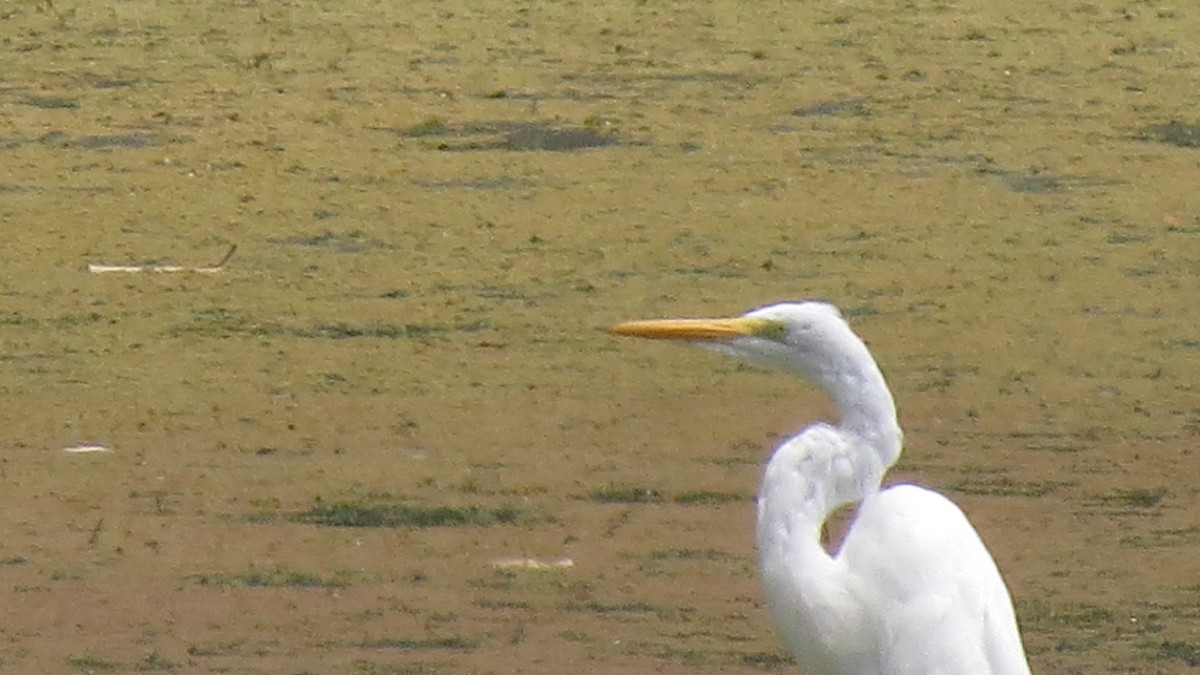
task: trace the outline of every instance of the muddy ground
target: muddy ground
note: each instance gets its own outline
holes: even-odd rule
[[[1196,511],[1200,436],[1200,113],[1200,10],[1171,1],[661,2],[85,2],[20,0],[0,5],[0,393],[0,533],[0,670],[11,672],[414,673],[794,673],[772,631],[755,577],[752,494],[772,443],[830,410],[806,384],[683,348],[611,338],[596,329],[623,318],[735,314],[766,302],[815,296],[840,304],[875,351],[898,399],[908,447],[893,477],[939,488],[964,507],[995,555],[1014,596],[1036,673],[1184,673],[1200,665],[1200,523]],[[87,264],[211,266],[234,243],[239,250],[219,273],[89,273]],[[81,443],[111,452],[65,454]]]

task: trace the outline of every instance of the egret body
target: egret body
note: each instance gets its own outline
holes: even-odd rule
[[[609,329],[614,334],[691,342],[728,355],[795,373],[820,387],[834,401],[840,416],[837,424],[815,423],[778,446],[767,464],[758,496],[756,533],[762,583],[778,634],[807,675],[1029,675],[1028,667],[1008,590],[989,552],[961,510],[937,492],[908,484],[880,489],[884,475],[900,456],[903,442],[893,398],[872,355],[834,306],[819,301],[769,305],[733,319],[656,320],[621,323]],[[845,504],[857,504],[857,512],[838,550],[831,553],[822,545],[821,532],[832,511]]]

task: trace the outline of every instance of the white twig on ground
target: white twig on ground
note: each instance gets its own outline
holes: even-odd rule
[[[75,454],[81,454],[101,452],[111,452],[112,450],[107,447],[99,445],[80,445],[76,446],[63,448],[63,452]]]

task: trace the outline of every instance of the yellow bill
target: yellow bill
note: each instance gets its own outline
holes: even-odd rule
[[[610,334],[665,340],[700,342],[726,342],[745,337],[758,337],[776,340],[784,326],[779,322],[767,319],[739,317],[724,319],[666,319],[631,321],[617,324],[606,329]]]

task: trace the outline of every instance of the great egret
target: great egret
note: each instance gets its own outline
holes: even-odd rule
[[[819,386],[839,408],[840,424],[815,423],[778,447],[767,464],[758,498],[757,541],[762,581],[777,631],[807,675],[1027,675],[1029,671],[1009,593],[989,552],[961,510],[939,493],[909,484],[880,489],[883,476],[901,454],[902,438],[893,399],[874,358],[833,305],[811,301],[767,306],[732,319],[657,320],[625,322],[608,329],[613,334],[691,342],[728,355],[793,372]],[[839,549],[831,554],[822,546],[821,531],[828,517],[839,505],[858,503],[856,515]]]

